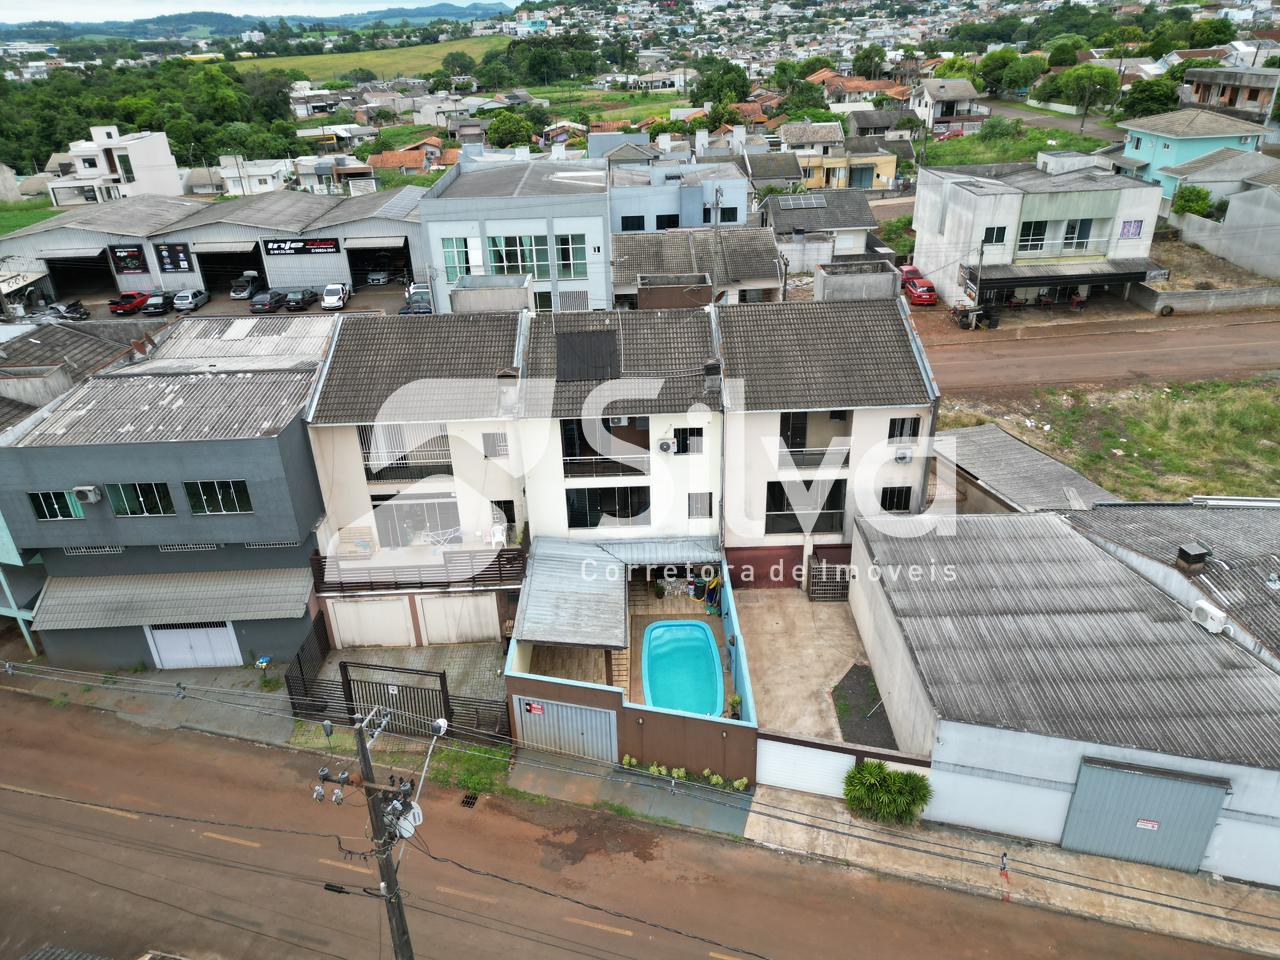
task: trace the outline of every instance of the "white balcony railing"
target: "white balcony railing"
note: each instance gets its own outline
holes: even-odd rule
[[[1016,242],[1014,256],[1015,260],[1066,258],[1077,257],[1099,257],[1107,255],[1110,241],[1106,236],[1084,240],[1060,240],[1052,241],[1020,240]]]

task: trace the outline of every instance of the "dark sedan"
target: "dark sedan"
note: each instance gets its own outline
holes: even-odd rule
[[[173,310],[174,302],[174,294],[166,292],[151,294],[141,309],[141,314],[151,316],[159,316],[166,315]]]
[[[273,289],[254,295],[250,302],[250,312],[255,313],[273,313],[286,304],[287,297],[283,291]]]
[[[317,302],[319,295],[314,289],[305,288],[292,290],[286,295],[285,308],[290,311],[297,311],[304,310]]]

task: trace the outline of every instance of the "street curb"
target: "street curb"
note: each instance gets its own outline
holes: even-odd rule
[[[968,346],[1034,340],[1052,340],[1113,335],[1158,333],[1197,328],[1199,324],[1184,317],[1185,322],[1158,326],[1143,326],[1130,329],[1100,329],[1086,330],[1072,329],[1059,332],[1048,332],[1063,329],[1052,324],[1037,325],[1008,329],[1009,336],[992,336],[976,339],[969,335],[949,335],[938,338],[921,337],[926,350],[935,347],[963,345]],[[1219,328],[1280,323],[1280,317],[1253,319],[1243,318],[1214,326]],[[1070,326],[1077,328],[1083,325],[1077,323]],[[1046,333],[1030,333],[1042,330]]]

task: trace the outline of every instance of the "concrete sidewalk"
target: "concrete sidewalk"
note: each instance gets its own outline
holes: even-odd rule
[[[1073,853],[1054,846],[931,824],[908,827],[886,827],[853,818],[841,801],[774,787],[757,787],[745,832],[746,838],[777,849],[808,853],[866,869],[1145,930],[1280,957],[1280,891],[1112,859]],[[1008,876],[1000,872],[1000,853],[1008,852]]]

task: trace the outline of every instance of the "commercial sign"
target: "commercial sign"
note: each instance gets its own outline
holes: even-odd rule
[[[541,703],[533,702],[525,702],[525,709],[527,713],[535,715],[542,715],[544,712],[544,708]]]
[[[144,274],[149,272],[142,246],[138,245],[113,245],[108,247],[109,256],[116,274]]]
[[[1155,831],[1159,829],[1159,821],[1150,819],[1138,819],[1135,826],[1139,829]]]
[[[293,239],[264,238],[262,242],[266,255],[336,254],[340,252],[339,240],[334,238]]]
[[[190,249],[188,243],[156,243],[154,248],[160,272],[165,273],[192,272],[194,268],[191,259]]]

